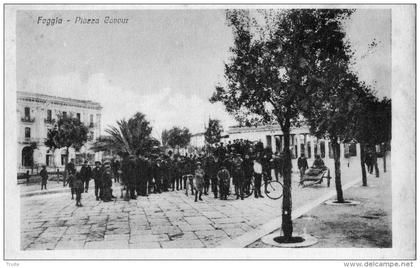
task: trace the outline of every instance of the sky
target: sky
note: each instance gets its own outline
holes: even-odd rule
[[[17,64],[17,84],[18,90],[96,101],[102,105],[102,125],[104,129],[109,125],[115,125],[116,120],[129,118],[138,111],[144,113],[153,126],[153,136],[160,138],[162,130],[177,126],[186,126],[194,133],[203,132],[205,123],[211,118],[219,119],[225,129],[236,124],[232,117],[226,112],[222,103],[211,104],[208,100],[218,82],[223,82],[224,63],[229,59],[229,49],[233,41],[231,29],[226,25],[224,10],[204,9],[202,10],[140,10],[76,11],[18,11],[16,28],[17,44],[16,54]],[[356,64],[354,68],[360,78],[374,87],[380,97],[391,95],[391,10],[359,9],[345,25],[348,40],[356,53]],[[47,26],[37,21],[40,16],[44,18],[62,18],[64,23]],[[128,18],[128,24],[104,24],[103,19],[107,16],[114,18]],[[101,24],[74,24],[76,17],[87,18],[98,18]],[[375,39],[378,46],[372,50],[368,50],[368,45]]]

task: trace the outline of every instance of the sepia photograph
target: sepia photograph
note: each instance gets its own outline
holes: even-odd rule
[[[416,259],[415,76],[415,5],[65,5],[5,4],[4,9],[5,22],[4,43],[5,61],[4,114],[4,259],[244,259]]]

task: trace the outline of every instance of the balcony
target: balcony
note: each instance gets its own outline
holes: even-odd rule
[[[44,121],[46,124],[54,125],[56,121],[55,119],[49,118],[45,118]]]
[[[21,120],[22,122],[29,123],[33,123],[35,120],[35,118],[31,117],[33,118],[26,116],[24,117],[22,117]]]
[[[19,143],[26,144],[34,143],[38,143],[42,140],[40,138],[26,137],[22,137],[24,138],[20,138],[18,141]]]

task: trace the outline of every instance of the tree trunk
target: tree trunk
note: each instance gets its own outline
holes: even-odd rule
[[[342,192],[341,178],[340,159],[340,145],[337,140],[337,138],[332,138],[331,140],[332,144],[334,157],[335,175],[335,181],[337,196],[337,202],[340,203],[344,203],[343,190]]]
[[[375,173],[375,177],[379,177],[379,171],[377,155],[376,149],[375,147],[374,154],[374,163]]]
[[[386,165],[386,156],[387,148],[387,144],[385,141],[383,149],[383,168],[385,174],[387,172]]]
[[[363,142],[361,142],[360,145],[360,161],[362,173],[362,180],[363,186],[367,186],[367,180],[365,164],[365,146]]]
[[[67,173],[68,155],[69,157],[69,147],[66,147],[66,152],[65,165],[64,170],[63,183],[63,187],[65,187],[68,174]]]
[[[283,196],[282,217],[282,230],[286,241],[292,238],[293,229],[292,218],[292,208],[291,185],[291,171],[292,163],[290,149],[290,123],[286,123],[282,130],[284,135],[284,146],[283,150],[284,156],[284,160],[285,160],[283,168],[284,175],[283,182]]]

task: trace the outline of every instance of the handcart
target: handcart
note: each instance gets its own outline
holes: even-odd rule
[[[299,182],[299,186],[306,187],[311,186],[316,184],[320,184],[322,183],[324,178],[327,179],[327,187],[330,187],[330,179],[331,181],[330,171],[327,167],[321,168],[314,168],[312,167],[306,171],[303,177]]]

